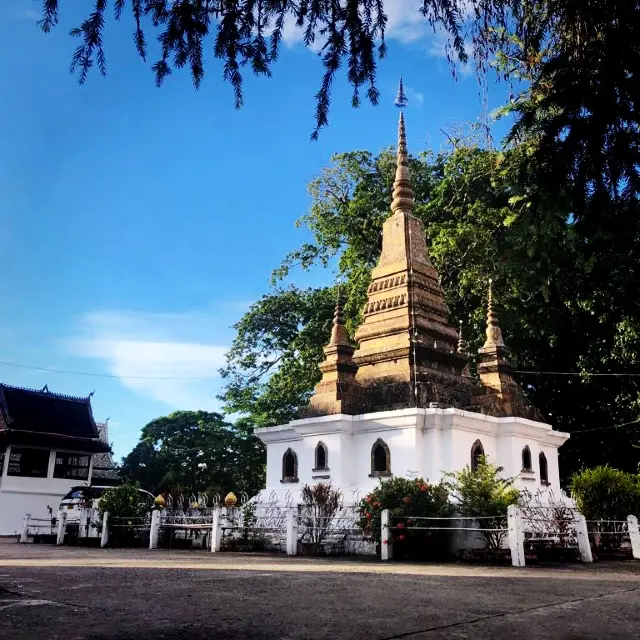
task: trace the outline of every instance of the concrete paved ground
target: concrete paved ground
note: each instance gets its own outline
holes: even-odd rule
[[[240,640],[268,639],[341,640],[409,638],[415,640],[464,638],[569,639],[640,638],[640,562],[515,569],[456,565],[419,565],[353,560],[330,560],[186,551],[105,550],[18,544],[7,540],[0,542],[0,639],[83,639],[160,638]]]

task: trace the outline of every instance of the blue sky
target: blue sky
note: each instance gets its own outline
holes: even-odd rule
[[[433,34],[416,11],[422,0],[389,1],[389,54],[379,70],[380,107],[350,108],[350,91],[343,77],[336,83],[329,126],[315,143],[309,140],[322,66],[316,54],[302,47],[295,29],[287,29],[287,42],[270,80],[246,76],[244,108],[234,110],[231,87],[222,82],[220,62],[211,59],[201,91],[194,91],[187,72],[176,73],[158,90],[148,66],[137,57],[130,38],[131,24],[109,24],[106,35],[108,78],[92,73],[84,87],[67,71],[75,43],[66,35],[88,9],[86,2],[64,2],[60,25],[47,36],[35,24],[40,3],[29,0],[3,0],[0,7],[0,80],[3,99],[0,103],[0,250],[2,258],[0,337],[0,361],[30,366],[113,375],[109,378],[54,373],[0,365],[0,379],[5,383],[85,396],[94,390],[93,405],[96,420],[110,419],[110,436],[118,459],[136,444],[140,428],[151,419],[178,409],[218,409],[218,370],[233,336],[232,326],[253,301],[269,290],[269,275],[285,254],[305,240],[305,232],[293,226],[309,205],[306,186],[336,152],[363,149],[377,151],[395,142],[397,111],[392,105],[399,75],[403,73],[410,103],[406,114],[410,152],[443,147],[442,131],[476,120],[481,108],[474,74],[463,71],[455,82],[445,61],[442,38]],[[318,284],[331,279],[331,272],[296,275],[298,284]],[[490,86],[489,104],[498,107],[507,87]],[[134,376],[209,378],[200,381],[142,380]]]

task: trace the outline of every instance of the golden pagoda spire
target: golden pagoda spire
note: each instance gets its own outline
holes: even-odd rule
[[[329,345],[331,346],[344,345],[350,345],[348,333],[344,321],[344,298],[340,286],[338,286],[338,292],[336,305],[334,314],[331,338]]]
[[[357,367],[352,358],[355,348],[350,342],[348,333],[344,321],[344,298],[338,286],[338,295],[334,314],[330,342],[324,349],[325,360],[318,366],[323,376],[320,382],[316,385],[308,406],[302,409],[302,413],[307,416],[339,414],[354,414],[362,411],[362,395],[355,379]]]
[[[498,316],[493,305],[492,278],[489,281],[487,313],[486,340],[481,350],[488,350],[497,347],[505,347],[500,326]]]
[[[467,343],[463,335],[463,322],[464,321],[460,320],[459,325],[459,334],[457,352],[458,354],[467,358],[468,359]],[[462,376],[466,378],[472,378],[468,360],[462,371]]]
[[[400,112],[398,131],[398,142],[397,151],[396,172],[393,187],[393,197],[391,208],[393,213],[399,210],[411,214],[414,208],[414,194],[409,177],[409,168],[405,124],[403,112]]]
[[[519,416],[536,420],[540,420],[539,412],[530,406],[521,386],[515,381],[513,369],[508,360],[509,349],[505,345],[497,314],[494,307],[492,284],[490,279],[489,284],[485,344],[478,350],[479,358],[477,369],[480,382],[484,388],[484,394],[474,398],[474,404],[481,407],[483,412],[493,415]]]
[[[461,319],[459,322],[460,329],[459,327],[459,335],[457,351],[458,353],[463,355],[467,355],[467,343],[463,336],[463,322]]]
[[[393,406],[427,406],[432,402],[450,401],[451,396],[460,397],[459,404],[465,406],[470,403],[471,389],[460,377],[468,359],[457,353],[458,333],[450,322],[450,315],[437,271],[429,258],[424,225],[414,214],[415,197],[409,174],[409,160],[404,115],[401,111],[399,118],[396,169],[390,215],[383,224],[381,253],[376,267],[372,270],[362,322],[354,335],[359,347],[353,357],[358,368],[356,379],[363,389],[370,409]],[[395,104],[402,109],[408,103],[401,81]]]

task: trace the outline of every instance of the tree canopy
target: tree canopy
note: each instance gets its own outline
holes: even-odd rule
[[[628,202],[637,196],[640,185],[640,137],[638,113],[640,50],[640,0],[418,0],[406,8],[420,13],[427,24],[446,37],[448,59],[465,61],[470,48],[480,77],[485,83],[490,66],[511,83],[513,96],[504,109],[515,115],[510,141],[535,141],[537,151],[531,159],[541,181],[575,192],[573,215],[599,214],[605,196]],[[82,83],[93,66],[106,73],[103,35],[108,13],[120,20],[127,6],[133,16],[135,49],[145,61],[148,54],[147,29],[152,28],[158,36],[159,58],[151,65],[158,85],[175,69],[188,68],[197,88],[205,75],[205,58],[210,54],[223,62],[223,78],[233,86],[236,107],[242,106],[242,69],[248,66],[255,75],[270,76],[280,51],[285,27],[295,25],[302,31],[304,46],[320,46],[324,71],[316,97],[315,137],[328,122],[332,86],[339,70],[345,66],[354,108],[360,104],[362,91],[373,105],[380,97],[376,84],[378,60],[386,55],[387,4],[380,0],[95,0],[87,18],[69,33],[80,40],[70,65]],[[43,16],[40,25],[46,33],[59,22],[60,0],[42,0]]]
[[[565,474],[584,465],[611,464],[633,471],[640,457],[638,425],[617,429],[598,430],[638,419],[640,399],[636,378],[624,376],[599,377],[587,374],[636,372],[640,354],[640,309],[637,300],[640,247],[640,219],[617,215],[614,202],[601,214],[600,224],[579,222],[571,215],[571,200],[565,192],[546,194],[537,187],[535,171],[529,168],[530,149],[524,144],[501,153],[466,140],[452,140],[452,148],[440,154],[425,153],[409,161],[416,197],[415,214],[425,222],[432,260],[438,269],[454,320],[461,320],[473,355],[483,340],[488,277],[493,277],[495,294],[501,306],[501,322],[516,370],[534,372],[517,374],[533,405],[556,427],[576,434],[561,450]],[[390,150],[377,155],[360,151],[336,155],[331,164],[309,185],[313,205],[300,222],[312,232],[314,238],[286,257],[273,276],[274,289],[253,305],[236,327],[237,333],[222,373],[226,383],[222,398],[228,411],[247,413],[260,426],[281,423],[295,416],[295,408],[305,403],[320,375],[318,367],[330,330],[336,286],[302,290],[284,282],[298,268],[335,265],[348,295],[347,322],[352,335],[360,319],[372,268],[379,257],[381,224],[388,215],[395,157]],[[580,374],[576,375],[548,375],[540,372]]]
[[[220,414],[201,411],[179,411],[149,422],[142,430],[140,441],[132,451],[123,460],[121,474],[128,482],[137,482],[144,488],[155,493],[167,491],[196,495],[200,492],[213,492],[224,496],[228,491],[245,492],[251,496],[264,487],[265,456],[263,444],[251,433],[252,429],[247,421],[240,420],[235,426],[225,421]]]

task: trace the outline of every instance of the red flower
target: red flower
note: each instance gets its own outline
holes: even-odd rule
[[[420,488],[421,493],[422,492],[425,492],[429,490],[429,485],[425,484],[422,484]]]
[[[376,507],[380,507],[381,505],[381,503],[379,502],[375,502],[373,506]]]
[[[410,520],[407,520],[407,525],[411,525],[412,524],[412,520],[408,519]]]
[[[382,544],[386,544],[384,545],[388,544],[388,540],[384,539],[386,540],[382,540]]]
[[[366,517],[367,519],[371,519],[372,518],[372,514],[370,513],[366,513]]]
[[[402,499],[402,501],[406,504],[407,504],[411,502],[411,497],[409,496],[407,496]]]
[[[404,534],[400,534],[398,537],[399,542],[400,541],[403,541],[405,538]]]
[[[367,496],[365,499],[365,502],[370,503],[371,503],[371,496]]]
[[[397,528],[399,529],[403,529],[404,528],[404,524],[401,522],[397,524]]]

